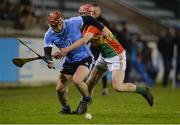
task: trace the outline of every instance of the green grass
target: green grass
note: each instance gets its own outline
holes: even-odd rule
[[[156,87],[152,90],[155,100],[155,104],[152,109],[141,96],[137,94],[129,93],[118,93],[112,90],[110,86],[110,94],[107,96],[101,96],[101,85],[97,85],[95,91],[94,95],[93,102],[89,107],[88,111],[92,114],[93,118],[90,120],[85,119],[84,115],[66,115],[58,114],[60,107],[56,94],[54,84],[49,86],[37,87],[26,87],[10,89],[0,89],[0,124],[9,123],[38,123],[48,124],[52,123],[57,124],[63,123],[64,124],[68,123],[71,124],[99,124],[97,123],[106,124],[113,124],[111,123],[122,124],[131,123],[144,124],[159,123],[157,124],[166,123],[180,123],[180,89],[174,90],[167,88]],[[72,109],[75,109],[79,103],[80,95],[74,86],[71,85],[70,90],[69,99]]]

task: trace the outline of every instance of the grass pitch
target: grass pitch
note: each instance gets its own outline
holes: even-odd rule
[[[110,95],[104,96],[101,95],[101,86],[100,84],[96,86],[93,98],[93,103],[89,107],[88,112],[92,114],[93,118],[90,120],[85,119],[84,115],[64,115],[57,113],[60,111],[60,107],[55,90],[55,86],[54,85],[38,87],[25,87],[10,89],[0,89],[0,124],[10,123],[9,124],[13,123],[24,124],[28,123],[45,124],[52,124],[50,123],[59,124],[114,124],[135,124],[152,124],[156,123],[158,124],[176,123],[180,123],[180,89],[172,90],[170,88],[154,87],[152,90],[155,99],[155,103],[152,109],[146,102],[144,98],[137,94],[129,93],[117,93],[109,86]],[[80,99],[80,95],[75,87],[72,84],[70,87],[69,101],[72,109],[76,109]]]

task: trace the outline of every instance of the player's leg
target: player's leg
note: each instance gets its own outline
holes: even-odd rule
[[[56,91],[58,96],[58,99],[62,106],[61,114],[62,113],[67,114],[71,113],[71,111],[70,107],[67,102],[68,98],[68,82],[69,84],[72,78],[72,76],[70,75],[66,75],[61,73],[59,77],[58,82],[56,87]]]
[[[93,89],[98,82],[99,80],[103,75],[106,71],[107,70],[97,68],[97,66],[95,66],[92,70],[88,78],[86,83],[87,83],[89,91],[89,92],[92,98],[93,90]]]
[[[78,106],[76,111],[74,112],[77,114],[82,114],[86,112],[87,110],[88,103],[90,102],[91,98],[89,93],[87,84],[84,81],[84,80],[88,75],[90,70],[89,70],[87,66],[81,65],[77,68],[77,69],[73,77],[73,82],[74,84],[81,94],[83,98],[82,99],[80,102],[79,106]]]
[[[107,59],[106,60],[109,71],[112,71],[112,85],[115,90],[119,92],[123,91],[124,92],[135,92],[136,90],[136,85],[132,84],[133,83],[128,83],[124,84],[125,73],[126,65],[126,57],[125,52],[126,51],[122,52],[122,54],[114,56],[114,57]]]
[[[77,114],[82,114],[86,112],[87,110],[88,103],[90,102],[91,98],[89,93],[87,84],[84,81],[84,80],[88,75],[89,74],[92,61],[92,59],[93,58],[90,57],[86,58],[77,63],[76,64],[77,67],[75,72],[73,76],[73,82],[74,84],[80,92],[83,98],[82,99],[80,102],[80,103],[76,111],[74,112]]]
[[[106,62],[105,62],[103,57],[100,55],[97,60],[94,67],[93,68],[90,74],[86,83],[87,83],[90,95],[92,96],[94,86],[95,86],[98,81],[103,75],[107,70],[107,66]]]
[[[108,68],[111,72],[112,70],[112,85],[115,90],[119,92],[136,92],[140,94],[146,99],[150,106],[154,105],[153,104],[153,97],[151,93],[149,88],[147,86],[143,85],[138,85],[136,86],[135,84],[131,83],[124,83],[125,74],[126,64],[126,56],[124,51],[123,53],[112,58],[107,61],[112,62],[106,65],[108,65]]]
[[[125,73],[124,71],[115,69],[115,70],[112,71],[112,85],[115,90],[119,92],[136,92],[142,95],[147,101],[150,106],[153,106],[153,97],[151,93],[149,88],[147,86],[143,85],[136,85],[132,83],[123,83],[124,79]]]
[[[108,93],[107,79],[107,75],[105,74],[102,78],[102,95],[107,95]]]
[[[89,96],[88,87],[86,83],[85,84],[84,80],[88,75],[90,70],[88,69],[89,68],[83,65],[80,65],[77,69],[74,75],[73,76],[73,82],[74,84],[82,95],[84,97],[85,97]]]
[[[101,77],[104,72],[101,72],[101,70],[98,70],[94,67],[90,74],[90,76],[88,78],[87,82],[86,82],[88,86],[89,92],[91,96],[87,96],[89,97],[90,97],[90,98],[84,97],[83,96],[82,102],[81,100],[79,105],[79,107],[78,105],[76,112],[75,110],[76,114],[82,114],[86,112],[87,110],[88,103],[90,102],[92,94],[94,86],[95,86],[97,82]]]
[[[115,90],[119,92],[135,92],[136,90],[136,85],[135,85],[131,83],[124,83],[126,84],[123,83],[125,75],[125,72],[124,71],[115,69],[116,70],[112,70],[112,85]]]

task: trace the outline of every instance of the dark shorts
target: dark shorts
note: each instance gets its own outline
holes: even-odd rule
[[[81,65],[83,65],[89,68],[91,67],[92,59],[92,57],[88,57],[84,59],[83,60],[71,63],[68,63],[66,60],[64,64],[63,63],[63,68],[61,72],[61,73],[65,74],[72,75],[76,72],[77,68]]]

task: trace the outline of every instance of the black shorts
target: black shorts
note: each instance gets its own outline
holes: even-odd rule
[[[77,68],[81,65],[83,65],[89,68],[91,67],[92,59],[91,55],[90,57],[88,57],[80,61],[75,62],[71,63],[68,63],[66,60],[65,63],[63,64],[63,68],[61,72],[61,73],[65,74],[72,75],[76,72]]]

